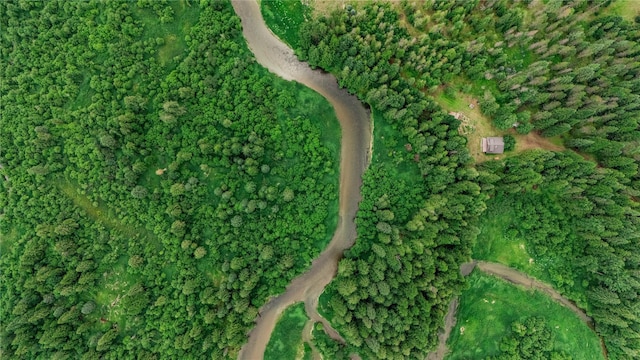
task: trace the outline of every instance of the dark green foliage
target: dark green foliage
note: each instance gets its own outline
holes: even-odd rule
[[[341,9],[329,19],[306,23],[300,28],[301,48],[300,55],[312,63],[342,76],[341,84],[361,93],[393,80],[398,74],[419,89],[432,93],[444,87],[445,94],[451,89],[450,80],[469,82],[472,93],[478,98],[481,110],[493,119],[495,127],[505,130],[518,123],[517,132],[523,134],[536,131],[547,137],[560,136],[569,141],[576,139],[593,141],[593,145],[580,148],[580,152],[593,154],[602,165],[626,172],[633,188],[640,189],[639,160],[636,155],[640,114],[640,69],[637,65],[640,58],[640,30],[637,24],[628,23],[615,16],[597,16],[608,3],[577,0],[561,2],[553,1],[537,7],[528,6],[524,1],[501,0],[492,2],[470,1],[454,1],[406,2],[394,8],[380,4]],[[369,102],[377,102],[384,112],[388,106],[415,103],[401,91],[388,87],[367,93],[364,98]],[[400,16],[396,9],[404,15],[403,22],[397,21]]]
[[[468,259],[470,244],[477,232],[469,223],[484,209],[476,172],[468,167],[471,159],[465,147],[465,140],[457,132],[459,122],[446,114],[420,91],[423,87],[438,84],[442,78],[459,71],[462,50],[454,44],[436,39],[423,39],[419,44],[431,50],[439,62],[432,72],[426,71],[426,60],[418,57],[417,47],[410,46],[410,36],[399,27],[398,14],[387,4],[367,4],[356,8],[348,7],[325,18],[304,24],[301,30],[301,47],[298,52],[312,64],[334,72],[340,84],[370,104],[374,112],[376,134],[373,163],[365,175],[362,189],[363,197],[357,217],[358,239],[339,264],[338,274],[327,290],[329,299],[327,312],[333,315],[331,320],[355,351],[367,358],[423,357],[437,342],[437,332],[452,296],[460,292],[463,282],[458,270],[460,263]],[[405,72],[420,73],[420,78],[403,78]]]
[[[516,321],[511,324],[511,330],[510,334],[502,339],[499,346],[501,351],[501,355],[489,357],[490,360],[504,360],[519,359],[528,360],[539,359],[568,360],[572,358],[564,353],[553,351],[553,344],[552,335],[544,318],[535,317],[531,317],[520,321]]]
[[[327,102],[309,89],[276,78],[254,62],[241,35],[240,22],[226,1],[159,1],[6,1],[0,2],[1,121],[0,132],[0,268],[0,336],[3,358],[47,358],[235,358],[248,330],[267,297],[282,291],[289,280],[306,268],[332,235],[332,220],[336,217],[339,126]]]
[[[513,230],[519,233],[519,237],[527,240],[530,251],[534,257],[548,259],[545,268],[555,286],[587,310],[596,322],[596,331],[604,338],[611,357],[618,359],[636,357],[640,348],[638,328],[640,321],[636,309],[640,286],[637,276],[640,266],[637,253],[640,237],[640,224],[638,220],[638,202],[628,195],[635,193],[625,183],[624,175],[614,170],[599,168],[577,155],[566,153],[555,153],[536,151],[502,161],[482,164],[480,172],[489,171],[500,176],[500,180],[492,180],[496,195],[510,199],[517,208],[514,212]]]
[[[338,343],[329,337],[323,329],[322,323],[317,322],[319,323],[315,323],[312,332],[313,338],[313,342],[315,346],[322,356],[326,359],[345,360],[349,358],[348,356],[349,352],[345,346]]]
[[[503,137],[504,145],[504,150],[505,152],[512,151],[515,149],[516,142],[515,138],[511,135],[506,135]]]

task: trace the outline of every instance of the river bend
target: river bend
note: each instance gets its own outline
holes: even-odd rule
[[[361,197],[360,192],[363,174],[370,161],[371,129],[369,113],[357,98],[339,87],[334,75],[318,70],[311,69],[308,64],[299,61],[291,49],[274,35],[266,26],[257,1],[232,0],[233,9],[241,19],[244,37],[258,62],[270,71],[287,80],[299,82],[316,91],[326,98],[334,108],[342,130],[340,161],[339,216],[337,227],[333,237],[326,249],[313,261],[311,267],[304,273],[293,279],[283,294],[269,300],[261,309],[254,328],[248,333],[248,341],[240,351],[239,359],[262,359],[267,344],[280,314],[289,306],[296,302],[304,301],[306,310],[312,320],[323,322],[329,335],[339,341],[344,341],[340,336],[317,311],[318,298],[326,286],[335,276],[338,263],[344,252],[354,244],[356,237],[355,217]]]

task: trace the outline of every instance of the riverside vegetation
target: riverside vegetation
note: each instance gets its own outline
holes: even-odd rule
[[[246,47],[238,20],[228,2],[105,1],[0,2],[2,84],[0,142],[1,267],[0,294],[1,345],[3,358],[97,359],[102,358],[234,358],[246,339],[246,334],[268,296],[282,292],[290,279],[302,272],[327,244],[333,233],[337,214],[339,126],[330,106],[322,97],[301,85],[285,82],[258,66]]]
[[[242,37],[240,22],[226,1],[149,1],[127,2],[6,1],[0,3],[1,122],[0,131],[0,265],[0,347],[7,358],[235,358],[267,296],[277,294],[316,257],[332,236],[337,211],[339,126],[327,102],[307,88],[277,79],[255,63]],[[347,342],[345,346],[332,342],[317,324],[313,330],[317,349],[330,359],[357,353],[366,358],[418,358],[434,348],[449,302],[465,288],[458,266],[469,259],[486,207],[507,202],[519,210],[507,231],[525,239],[532,258],[549,262],[544,272],[553,285],[588,311],[613,360],[640,357],[640,315],[636,301],[640,290],[639,213],[640,32],[638,24],[611,14],[608,1],[473,1],[354,3],[324,16],[305,17],[300,6],[282,6],[297,29],[275,28],[306,62],[334,73],[341,84],[371,106],[375,118],[373,164],[364,176],[356,244],[339,264],[337,276],[321,299],[321,308]],[[476,164],[458,130],[460,122],[442,110],[436,100],[442,89],[477,97],[481,111],[505,132],[558,137],[569,152],[530,151]],[[488,352],[487,356],[527,356],[520,345],[523,334],[533,334],[544,353],[553,356],[544,320],[524,317],[505,334],[503,354]]]
[[[353,3],[299,24],[297,56],[336,75],[340,83],[374,108],[374,163],[364,178],[363,199],[358,216],[358,241],[341,262],[337,276],[324,296],[324,311],[345,338],[351,350],[367,358],[420,357],[434,345],[449,299],[460,292],[463,283],[457,272],[479,230],[477,217],[484,211],[486,198],[509,199],[516,210],[507,231],[525,239],[534,261],[545,260],[544,277],[593,316],[597,333],[603,337],[611,359],[640,357],[640,316],[636,306],[640,288],[638,244],[640,233],[638,154],[640,97],[640,30],[637,22],[629,22],[606,11],[610,1],[498,1]],[[481,109],[497,129],[521,135],[531,132],[559,139],[570,151],[559,153],[535,150],[473,165],[457,129],[460,123],[442,111],[432,97],[449,88],[477,97]],[[343,350],[326,347],[329,357]],[[286,38],[291,31],[278,34]],[[492,199],[491,206],[501,206]]]

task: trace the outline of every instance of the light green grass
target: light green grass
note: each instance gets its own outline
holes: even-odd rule
[[[480,231],[472,250],[472,258],[479,260],[483,260],[501,263],[528,273],[537,272],[535,268],[530,263],[531,257],[526,248],[526,239],[520,238],[517,234],[516,230],[510,230],[509,227],[516,219],[513,215],[516,210],[509,198],[500,197],[498,198],[493,198],[487,201],[487,209],[481,216],[478,222]]]
[[[301,0],[261,0],[261,11],[267,25],[279,38],[287,43],[294,49],[298,48],[300,42],[299,29],[303,22],[310,17],[311,9],[308,5],[303,4]]]
[[[286,309],[276,325],[264,354],[264,360],[280,360],[297,359],[302,357],[305,349],[302,340],[302,331],[306,323],[309,319],[304,308],[304,303],[300,302],[293,305]]]
[[[19,239],[23,237],[24,231],[19,230],[15,227],[13,227],[5,234],[0,233],[0,256],[4,255],[10,252],[12,245]],[[4,219],[0,218],[0,221],[4,221]]]
[[[387,173],[394,177],[404,180],[409,183],[414,183],[420,179],[421,175],[417,166],[413,159],[413,155],[415,151],[408,152],[405,147],[406,139],[395,127],[384,118],[382,113],[372,107],[373,139],[372,137],[373,145],[372,164],[382,163],[387,169]]]
[[[617,15],[630,22],[634,22],[635,17],[640,15],[640,1],[636,0],[617,0],[612,2],[612,3],[604,12],[605,15]]]
[[[457,317],[458,321],[449,338],[448,345],[451,352],[447,360],[468,359],[482,359],[499,353],[498,345],[503,336],[508,335],[512,322],[533,316],[544,317],[551,331],[555,350],[565,352],[575,359],[588,360],[603,359],[598,337],[593,331],[568,309],[558,304],[545,295],[537,292],[527,291],[490,276],[475,272],[469,277],[470,288],[461,295]]]

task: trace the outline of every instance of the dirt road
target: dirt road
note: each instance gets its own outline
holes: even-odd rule
[[[542,292],[549,296],[554,300],[573,311],[580,319],[593,329],[593,321],[583,310],[579,308],[571,301],[563,296],[550,285],[537,280],[522,272],[502,264],[490,262],[478,261],[474,261],[462,264],[460,269],[463,276],[468,276],[475,268],[487,274],[492,275],[517,285],[523,286],[528,289],[534,289]],[[445,326],[444,332],[439,335],[439,343],[437,349],[428,355],[427,360],[442,360],[447,352],[446,342],[456,322],[455,314],[459,303],[458,298],[455,298],[450,305],[448,312],[445,317]]]

